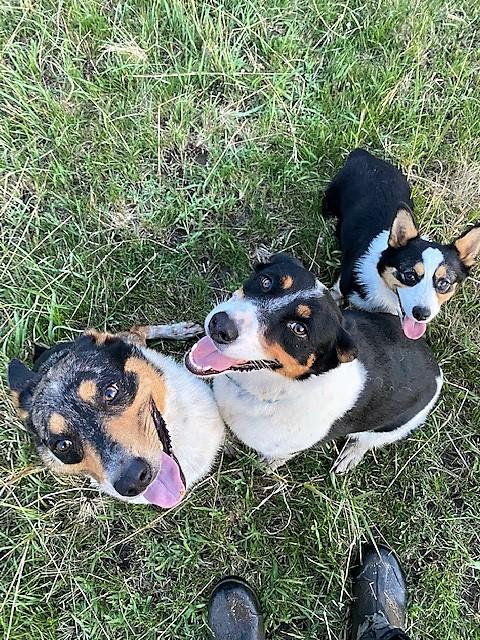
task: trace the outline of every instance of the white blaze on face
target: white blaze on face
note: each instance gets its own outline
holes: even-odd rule
[[[205,327],[206,335],[209,335],[208,327],[211,320],[214,315],[224,311],[235,324],[238,332],[238,338],[233,342],[227,345],[221,346],[221,352],[230,358],[245,360],[261,360],[266,358],[267,356],[260,342],[260,336],[258,314],[258,309],[253,303],[246,299],[237,297],[235,294],[230,299],[218,305],[210,312],[205,321]]]
[[[422,252],[422,261],[425,271],[424,275],[418,283],[412,287],[398,287],[398,293],[403,311],[408,318],[413,318],[413,311],[414,307],[421,307],[429,311],[429,317],[423,322],[429,322],[436,316],[440,309],[440,305],[434,284],[434,276],[437,269],[444,261],[444,257],[441,251],[436,248],[429,247]]]
[[[205,319],[205,333],[209,336],[208,326],[213,316],[220,312],[225,312],[235,324],[238,332],[238,336],[235,341],[227,345],[222,345],[218,347],[222,354],[230,358],[250,361],[271,359],[270,355],[265,351],[262,345],[262,336],[263,332],[261,327],[262,317],[268,323],[268,315],[298,300],[304,301],[310,298],[321,298],[328,289],[317,279],[314,287],[287,295],[267,297],[260,299],[253,298],[249,299],[235,292],[230,299],[216,306]]]

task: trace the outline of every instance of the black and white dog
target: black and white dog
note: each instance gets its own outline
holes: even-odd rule
[[[297,260],[285,254],[276,254],[265,263],[259,264],[244,286],[210,313],[205,322],[206,334],[186,356],[186,367],[197,376],[214,376],[214,394],[224,420],[239,439],[261,453],[274,469],[305,449],[338,437],[351,436],[349,441],[333,468],[340,473],[354,467],[369,449],[391,443],[403,438],[423,423],[437,400],[442,384],[441,371],[425,341],[412,342],[405,337],[396,318],[391,315],[349,311],[342,314],[328,290]]]
[[[338,217],[337,233],[342,251],[340,293],[358,308],[369,311],[381,311],[400,315],[403,331],[408,338],[419,339],[425,332],[428,324],[438,313],[442,304],[453,296],[457,287],[467,276],[480,250],[480,226],[475,226],[451,244],[439,244],[420,236],[412,211],[411,192],[405,176],[391,164],[373,156],[365,150],[357,149],[350,153],[343,167],[330,184],[324,197],[324,214]]]

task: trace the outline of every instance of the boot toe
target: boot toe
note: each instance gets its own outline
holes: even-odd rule
[[[211,595],[208,610],[208,620],[213,640],[264,640],[264,634],[263,619],[257,597],[247,583],[238,578],[226,578],[216,585]]]

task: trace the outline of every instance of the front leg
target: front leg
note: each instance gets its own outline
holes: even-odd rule
[[[346,443],[333,465],[331,471],[336,474],[342,475],[353,469],[359,464],[370,447],[351,437]]]
[[[259,461],[266,466],[266,471],[272,473],[281,467],[286,464],[286,463],[297,455],[297,453],[293,453],[282,457],[264,456],[259,456]]]

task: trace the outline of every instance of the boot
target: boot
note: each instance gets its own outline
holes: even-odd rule
[[[351,640],[408,640],[405,630],[407,594],[405,579],[398,561],[391,550],[385,547],[364,546],[362,550],[362,560],[360,566],[356,567],[352,575],[352,591],[354,598],[351,610],[352,626]]]
[[[208,607],[208,621],[213,640],[265,640],[263,618],[258,600],[256,595],[248,584],[239,578],[233,577],[224,579],[217,584],[212,593]]]

